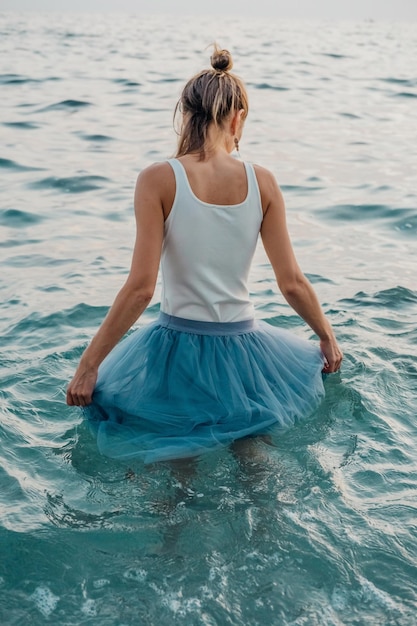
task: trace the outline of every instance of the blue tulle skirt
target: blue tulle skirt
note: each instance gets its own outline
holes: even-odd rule
[[[324,394],[322,376],[323,358],[318,346],[287,331],[257,320],[223,323],[191,321],[161,313],[157,321],[135,331],[119,343],[101,364],[92,403],[83,410],[96,436],[99,450],[104,455],[121,460],[139,458],[146,463],[194,456],[229,444],[237,439],[291,426],[298,420],[307,417],[316,409]]]

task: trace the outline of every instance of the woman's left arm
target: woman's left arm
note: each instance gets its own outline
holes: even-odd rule
[[[160,179],[162,164],[155,164],[142,171],[137,180],[134,200],[136,224],[136,238],[129,275],[125,283],[118,293],[108,313],[94,337],[82,356],[76,372],[67,389],[67,404],[72,405],[85,406],[91,403],[92,394],[97,380],[98,366],[135,322],[147,307],[153,296],[157,278],[164,233],[164,215]]]

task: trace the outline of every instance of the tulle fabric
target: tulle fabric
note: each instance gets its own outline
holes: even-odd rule
[[[260,321],[251,321],[248,330],[232,324],[219,324],[209,332],[204,329],[217,324],[183,321],[179,331],[174,319],[162,314],[158,321],[135,331],[118,344],[101,365],[92,404],[83,409],[97,440],[98,450],[105,455],[118,460],[140,458],[146,463],[193,456],[227,445],[239,438],[268,433],[272,429],[287,428],[300,419],[308,417],[321,401],[324,393],[322,378],[323,358],[318,346],[287,331]]]

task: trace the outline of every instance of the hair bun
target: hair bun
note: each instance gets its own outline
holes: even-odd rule
[[[228,50],[218,48],[216,44],[214,51],[210,58],[211,64],[214,69],[218,71],[227,71],[232,69],[233,65],[232,56]]]

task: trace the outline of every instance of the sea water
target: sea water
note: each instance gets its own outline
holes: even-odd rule
[[[5,625],[42,624],[264,626],[408,625],[417,623],[417,427],[417,292],[416,269],[417,203],[417,24],[364,21],[355,23],[112,15],[43,15],[0,14],[0,438],[0,623]],[[183,83],[207,64],[212,40],[234,52],[235,70],[247,83],[251,108],[241,143],[241,158],[266,166],[274,172],[286,198],[289,228],[300,265],[314,285],[346,356],[340,373],[326,378],[326,399],[313,416],[269,442],[256,442],[243,458],[226,449],[201,458],[189,469],[120,463],[101,457],[77,409],[65,405],[65,389],[81,354],[127,275],[135,231],[132,200],[136,176],[143,167],[171,156],[177,144],[171,116]],[[249,285],[258,316],[316,342],[314,335],[281,298],[262,247],[258,248]],[[137,326],[153,321],[159,309],[159,284],[153,302]]]

